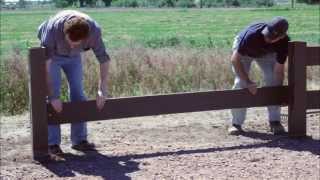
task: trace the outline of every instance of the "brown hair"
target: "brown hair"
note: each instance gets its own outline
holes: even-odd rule
[[[77,16],[67,20],[64,24],[64,33],[69,35],[70,40],[73,41],[77,41],[82,40],[87,38],[89,34],[89,25],[86,19],[82,17]]]

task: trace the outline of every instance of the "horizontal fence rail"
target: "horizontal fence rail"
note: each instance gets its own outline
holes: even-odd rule
[[[307,109],[320,109],[320,90],[314,90],[312,91],[308,91],[307,94]]]
[[[320,65],[320,48],[319,46],[315,46],[313,47],[306,47],[306,58],[305,56],[306,61],[306,65],[312,66],[316,65]]]
[[[288,104],[288,87],[263,87],[265,88],[259,88],[257,95],[251,95],[246,89],[242,90],[212,91],[205,92],[183,93],[172,94],[151,96],[133,97],[112,99],[108,99],[104,107],[101,111],[97,110],[95,101],[64,103],[62,112],[58,114],[49,106],[48,111],[49,115],[48,120],[49,124],[69,123],[72,122],[101,120],[123,118],[155,115],[202,111],[248,107],[259,107],[259,106]]]

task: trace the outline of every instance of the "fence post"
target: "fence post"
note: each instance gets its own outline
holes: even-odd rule
[[[31,48],[29,51],[29,72],[30,76],[29,85],[29,91],[30,111],[30,115],[32,131],[32,142],[33,160],[42,160],[47,156],[48,152],[48,130],[47,109],[46,98],[47,92],[45,68],[45,61],[46,59],[45,48]]]
[[[289,64],[288,71],[289,69],[288,76],[289,95],[288,120],[288,128],[289,136],[295,137],[299,137],[306,136],[306,100],[307,96],[306,89],[306,58],[305,60],[306,54],[306,42],[290,42],[289,45],[288,66]]]

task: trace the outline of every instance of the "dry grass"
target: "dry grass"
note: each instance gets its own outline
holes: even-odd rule
[[[199,50],[179,48],[148,49],[140,47],[136,47],[130,48],[115,50],[110,75],[110,83],[111,85],[110,92],[112,96],[121,96],[140,95],[166,93],[204,90],[209,89],[223,89],[230,88],[233,80],[231,71],[230,70],[229,56],[227,53],[216,50]]]
[[[0,75],[1,79],[0,94],[1,99],[0,108],[0,112],[3,113],[15,114],[24,112],[28,105],[28,75],[27,62],[27,58],[21,55],[19,50],[15,50],[13,54],[10,59],[1,60]]]
[[[126,48],[116,49],[110,51],[112,58],[111,66],[109,76],[109,95],[113,97],[134,96],[180,92],[208,90],[214,90],[231,89],[234,77],[231,70],[230,53],[222,50],[212,49],[191,49],[179,47],[173,48],[164,48],[156,49],[140,47],[132,45]],[[3,59],[0,72],[1,82],[0,92],[1,98],[0,109],[1,113],[10,114],[16,114],[27,110],[28,106],[28,78],[27,59],[24,55],[23,57],[17,49],[14,54],[8,59]],[[93,54],[90,52],[83,55],[84,69],[84,84],[86,93],[89,98],[95,98],[99,77],[99,66]],[[312,82],[319,82],[319,68],[308,69],[308,80]],[[250,75],[261,84],[262,76],[258,69],[255,65]],[[68,92],[65,78],[64,77],[61,95],[63,100],[68,100]]]

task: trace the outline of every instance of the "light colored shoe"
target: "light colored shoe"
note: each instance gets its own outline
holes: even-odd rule
[[[231,135],[238,135],[244,132],[241,127],[241,125],[237,125],[233,124],[228,128],[228,134]]]
[[[270,122],[270,131],[275,135],[280,135],[285,133],[285,132],[284,128],[280,122],[281,121],[272,121],[274,122]]]

